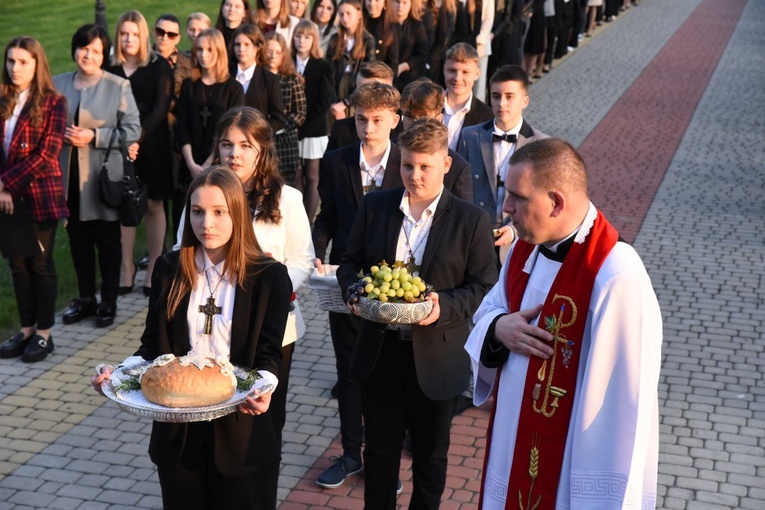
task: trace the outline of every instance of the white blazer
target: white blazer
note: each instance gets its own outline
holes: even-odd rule
[[[279,22],[277,25],[275,31],[284,37],[287,45],[287,47],[291,49],[293,42],[293,37],[296,26],[299,23],[300,19],[292,15],[289,16],[290,21],[289,26],[284,29]]]
[[[301,193],[293,187],[283,185],[279,204],[282,220],[278,225],[253,219],[253,227],[256,238],[263,252],[267,253],[273,258],[286,266],[295,292],[304,284],[314,269],[315,250],[312,243],[310,226],[304,206]],[[289,315],[283,340],[283,346],[293,343],[305,333],[305,325],[297,300],[294,300],[294,309]],[[176,243],[172,250],[180,249],[186,212],[184,208],[180,221]]]

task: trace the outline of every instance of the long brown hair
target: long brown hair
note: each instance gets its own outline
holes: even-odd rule
[[[227,250],[222,273],[233,283],[243,287],[248,275],[248,266],[263,264],[271,260],[262,252],[255,237],[249,215],[249,210],[242,183],[230,167],[216,166],[204,171],[193,180],[187,192],[185,205],[186,209],[178,266],[167,295],[167,318],[172,319],[182,300],[195,287],[198,277],[198,270],[195,258],[196,251],[200,244],[191,225],[191,197],[198,188],[209,186],[220,188],[225,198],[233,227],[231,236],[226,244]]]
[[[385,0],[385,4],[382,12],[380,16],[383,18],[383,22],[382,45],[388,47],[395,43],[395,32],[398,21],[396,11],[392,5],[392,0]],[[363,2],[362,6],[363,18],[365,26],[368,19],[372,19],[366,7],[366,2]]]
[[[277,74],[281,76],[288,76],[296,78],[302,84],[304,81],[303,77],[297,72],[294,60],[292,58],[291,52],[283,36],[276,32],[271,32],[265,35],[266,44],[271,40],[277,41],[282,51],[282,61]]]
[[[280,6],[278,21],[278,25],[282,28],[288,28],[291,22],[290,17],[290,9],[288,0],[280,0],[281,5]],[[253,19],[261,30],[266,23],[267,10],[263,1],[264,0],[256,0],[256,12]]]
[[[273,131],[269,123],[259,111],[250,107],[243,106],[231,108],[223,115],[216,126],[213,160],[216,164],[221,164],[219,148],[219,143],[231,127],[237,127],[252,142],[256,143],[260,148],[260,154],[252,178],[252,189],[248,196],[248,200],[251,211],[255,219],[268,223],[278,224],[282,219],[279,204],[282,188],[284,181],[278,166],[279,162],[273,138]]]
[[[21,36],[10,41],[3,52],[2,79],[0,86],[0,120],[7,120],[12,114],[17,103],[19,90],[17,91],[11,80],[6,63],[9,51],[14,48],[20,48],[30,53],[35,61],[35,75],[30,87],[30,92],[27,102],[30,119],[33,126],[38,127],[42,125],[44,120],[42,109],[42,105],[48,95],[60,96],[53,84],[47,59],[42,45],[34,38],[27,36]]]
[[[364,36],[367,32],[364,25],[362,5],[359,0],[343,0],[338,4],[337,11],[342,5],[347,4],[357,9],[362,15],[360,18],[359,23],[354,33],[350,34],[346,28],[338,22],[337,42],[334,54],[332,60],[341,60],[345,52],[347,39],[354,37],[355,43],[351,51],[350,56],[353,60],[363,60],[366,56],[366,49],[364,40]]]
[[[252,43],[257,49],[258,52],[256,58],[257,65],[265,66],[266,62],[265,47],[265,40],[263,35],[259,28],[255,25],[247,23],[239,26],[232,35],[231,44],[231,51],[234,55],[234,46],[239,35],[243,35],[249,38]]]

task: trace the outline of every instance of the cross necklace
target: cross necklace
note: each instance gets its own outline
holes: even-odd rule
[[[406,241],[406,245],[408,256],[405,266],[412,276],[418,276],[419,274],[420,265],[416,264],[415,259],[415,254],[424,241],[428,238],[429,233],[432,229],[434,224],[439,220],[443,213],[443,210],[430,224],[427,230],[420,235],[416,246],[412,248],[412,244],[410,240],[410,232],[407,231],[406,224],[402,225]],[[412,232],[416,227],[416,223],[412,227]]]
[[[215,90],[213,86],[209,86],[210,90],[209,94],[206,90],[206,85],[200,80],[201,91],[202,93],[202,98],[204,103],[204,107],[200,113],[202,129],[203,128],[207,129],[208,121],[212,116],[212,114],[208,107],[208,95],[211,100]]]
[[[205,317],[204,334],[208,335],[212,334],[212,323],[214,315],[222,313],[222,308],[215,304],[214,292],[215,292],[223,279],[222,276],[218,281],[214,289],[212,288],[209,277],[209,274],[205,270],[205,275],[209,291],[210,289],[210,294],[205,305],[199,305],[197,310],[201,313],[204,313]]]

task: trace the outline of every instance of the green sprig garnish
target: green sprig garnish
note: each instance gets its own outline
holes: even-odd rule
[[[257,380],[261,379],[263,377],[255,370],[251,370],[253,371],[248,372],[246,378],[241,378],[237,375],[237,391],[246,391],[250,390]]]
[[[132,391],[139,390],[141,387],[138,375],[134,375],[122,380],[119,385],[114,388],[116,392],[127,392]]]

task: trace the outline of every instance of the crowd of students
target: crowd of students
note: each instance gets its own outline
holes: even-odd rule
[[[34,235],[31,248],[8,252],[20,317],[20,331],[0,346],[0,357],[39,362],[52,352],[56,280],[53,251],[58,221],[64,218],[80,293],[63,313],[63,323],[74,324],[94,315],[97,328],[113,324],[119,296],[133,292],[138,269],[134,257],[136,227],[121,226],[117,210],[101,202],[98,176],[106,171],[114,182],[122,177],[122,146],[148,191],[146,280],[139,283],[151,306],[139,355],[157,355],[204,343],[194,299],[229,299],[213,342],[235,362],[267,372],[278,381],[276,393],[250,400],[240,408],[254,431],[268,429],[279,446],[285,419],[289,373],[295,342],[306,331],[295,294],[314,269],[350,263],[346,251],[352,248],[357,271],[373,258],[400,259],[396,246],[360,247],[357,220],[363,197],[373,191],[406,189],[404,232],[409,257],[421,266],[436,207],[456,197],[447,234],[463,236],[464,222],[472,218],[470,232],[481,231],[448,278],[441,269],[431,274],[443,293],[435,316],[421,323],[426,338],[466,338],[470,317],[497,277],[500,250],[515,241],[515,232],[502,209],[508,160],[522,145],[548,137],[522,120],[531,81],[576,44],[585,22],[572,23],[587,1],[505,2],[495,7],[493,0],[341,0],[316,0],[309,9],[305,0],[222,0],[215,24],[203,13],[188,14],[184,26],[192,50],[179,51],[183,24],[172,14],[162,14],[153,25],[153,46],[148,21],[134,9],[118,17],[113,40],[98,25],[79,26],[70,42],[75,71],[51,77],[43,47],[31,37],[16,37],[5,47],[0,96],[0,210]],[[465,354],[437,346],[427,354],[408,348],[387,354],[413,360],[405,384],[417,384],[419,397],[396,409],[391,431],[382,420],[390,403],[379,391],[384,383],[373,363],[359,376],[357,336],[370,334],[368,325],[354,314],[328,314],[338,373],[337,396],[344,453],[316,482],[332,489],[367,464],[368,508],[389,508],[401,486],[390,450],[411,429],[416,470],[413,503],[436,509],[444,486],[449,425],[467,381]],[[275,508],[280,450],[224,454],[237,462],[219,462],[215,437],[230,425],[217,419],[213,424],[183,428],[193,447],[171,454],[153,441],[182,433],[156,425],[152,435],[152,458],[159,468],[165,508],[199,504],[227,493],[232,508]],[[235,296],[263,297],[261,285],[273,287],[265,323],[253,323],[264,311],[253,312],[246,330],[257,333],[247,355],[234,351]],[[406,168],[434,164],[439,178],[422,186],[404,177]],[[362,460],[363,410],[369,406],[370,387],[378,400],[374,412],[383,422],[367,425],[367,446]],[[456,360],[459,369],[419,378],[426,361]],[[214,491],[200,495],[199,463],[214,473]],[[420,329],[380,330],[381,335],[410,342]],[[551,17],[548,4],[554,4],[556,22],[544,23],[541,61],[535,25]],[[602,12],[613,17],[622,5],[606,1]],[[168,230],[179,239],[172,252],[165,244]],[[256,439],[239,429],[242,448]],[[96,285],[96,263],[101,274],[100,303]],[[450,328],[436,323],[440,315],[449,318]],[[596,24],[601,12],[596,6],[589,14]],[[93,380],[96,386],[109,375],[108,369]],[[178,313],[189,325],[176,323]]]

